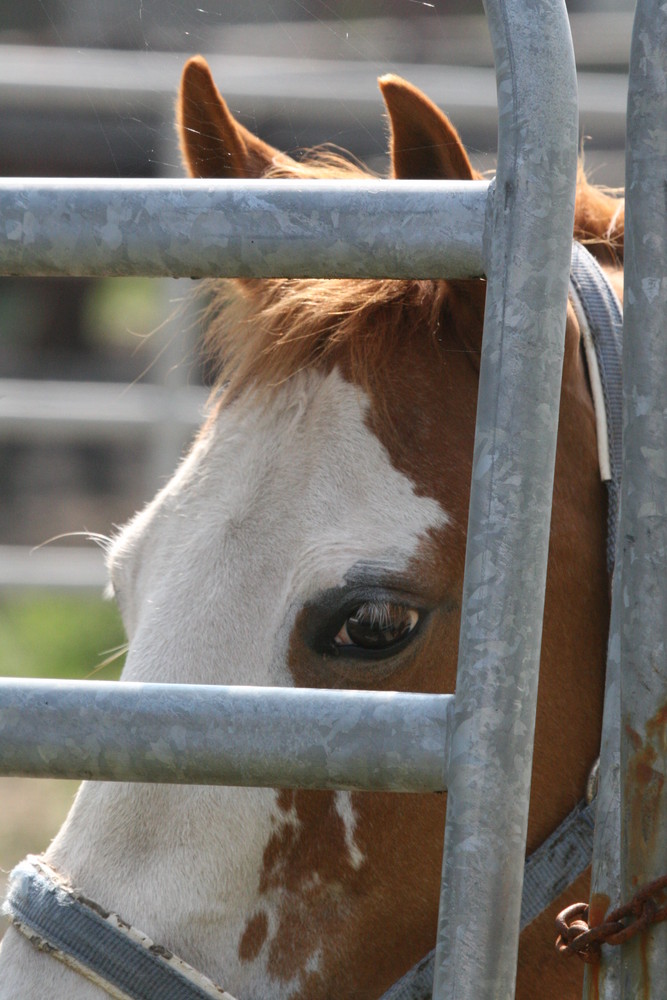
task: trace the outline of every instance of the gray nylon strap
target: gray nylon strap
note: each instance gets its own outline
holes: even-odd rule
[[[431,1000],[433,991],[434,977],[435,948],[412,968],[383,995],[379,1000]]]
[[[564,821],[530,856],[525,862],[520,926],[522,930],[541,914],[591,863],[595,813],[594,804],[588,805],[582,800]]]
[[[97,976],[134,1000],[210,1000],[211,993],[186,980],[160,957],[160,949],[149,951],[110,924],[94,909],[58,885],[25,860],[13,871],[5,911],[15,922],[27,924],[41,940],[73,957],[78,964],[95,970]],[[581,802],[557,829],[526,861],[521,916],[522,929],[535,919],[590,863],[594,823],[593,807]],[[417,964],[383,996],[382,1000],[431,1000],[434,973],[434,950]]]
[[[153,953],[120,932],[92,907],[61,887],[29,861],[23,861],[12,873],[4,911],[14,922],[27,924],[41,940],[60,949],[133,1000],[209,1000],[212,994],[187,981],[161,959],[159,948]],[[530,923],[591,863],[595,806],[580,802],[553,834],[526,860],[521,915],[521,930]],[[431,1000],[434,975],[434,951],[432,951],[386,992],[381,1000]]]
[[[3,910],[21,930],[24,924],[34,933],[29,935],[37,946],[45,946],[50,952],[55,947],[73,960],[73,965],[94,970],[97,979],[115,988],[113,995],[139,1000],[211,1000],[211,996],[227,997],[223,990],[205,990],[187,979],[161,955],[166,952],[158,947],[148,948],[117,928],[92,906],[61,886],[37,865],[26,859],[12,871],[9,891]]]
[[[622,461],[622,333],[623,321],[620,303],[609,281],[597,261],[581,244],[574,242],[572,250],[570,287],[587,319],[594,345],[603,392],[609,443],[609,455],[612,479],[607,483],[608,496],[607,568],[611,576],[614,567],[615,556]]]
[[[520,926],[522,931],[568,887],[591,863],[594,821],[594,804],[588,805],[582,800],[560,825],[525,862]],[[382,996],[381,1000],[431,1000],[433,990],[435,949],[411,969]]]

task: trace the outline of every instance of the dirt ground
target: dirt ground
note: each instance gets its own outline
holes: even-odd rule
[[[66,815],[78,786],[76,781],[11,778],[0,777],[0,898],[4,897],[8,872],[28,853],[38,853],[44,849],[55,834]],[[0,936],[7,926],[6,918],[0,916]]]

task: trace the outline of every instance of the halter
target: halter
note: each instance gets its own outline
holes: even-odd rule
[[[34,946],[55,957],[119,1000],[235,1000],[230,994],[114,914],[107,911],[67,885],[63,877],[41,859],[30,856],[13,870],[3,911]],[[573,243],[570,282],[571,302],[579,323],[595,411],[600,472],[608,490],[607,564],[610,574],[613,570],[617,529],[621,463],[622,397],[621,360],[622,314],[620,304],[605,274],[590,253],[581,244]],[[550,905],[591,863],[594,825],[594,797],[589,793],[525,862],[520,926],[522,930]],[[431,1000],[435,954],[433,950],[385,993],[380,1000]]]
[[[622,341],[623,321],[620,303],[604,272],[595,259],[581,244],[573,242],[570,281],[570,298],[580,327],[595,413],[600,475],[608,490],[607,550],[607,567],[610,578],[614,567],[616,547],[622,461]]]
[[[57,958],[118,1000],[235,1000],[231,996],[206,977],[113,913],[106,910],[69,886],[58,872],[38,857],[29,856],[11,872],[9,893],[3,909],[17,927],[35,947]]]

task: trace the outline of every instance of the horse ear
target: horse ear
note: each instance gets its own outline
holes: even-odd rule
[[[390,119],[390,151],[393,177],[400,179],[475,179],[481,176],[472,168],[469,158],[457,132],[447,117],[420,90],[396,75],[391,74],[381,77],[378,81]]]
[[[177,105],[177,123],[182,154],[190,176],[202,178],[249,178],[262,176],[273,164],[285,165],[290,159],[261,140],[235,120],[214,83],[209,66],[203,57],[197,56],[188,61],[183,71]]]

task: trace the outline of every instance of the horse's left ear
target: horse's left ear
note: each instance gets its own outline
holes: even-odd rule
[[[190,176],[202,178],[247,178],[260,177],[273,165],[279,164],[284,166],[291,161],[288,157],[258,138],[235,119],[214,83],[208,64],[202,56],[196,56],[189,60],[183,72],[177,105],[177,122],[182,154]]]
[[[390,74],[380,78],[378,82],[388,111],[391,126],[390,149],[393,176],[398,179],[434,179],[461,180],[476,179],[481,176],[473,168],[457,132],[448,119],[419,89],[396,75]]]

